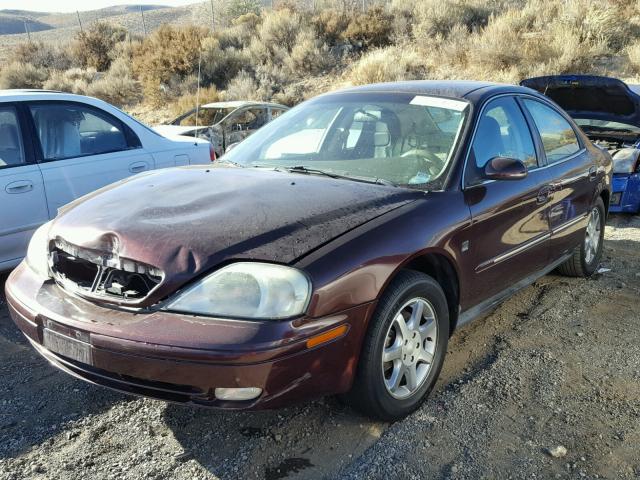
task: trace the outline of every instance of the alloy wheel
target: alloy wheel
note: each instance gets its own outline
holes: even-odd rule
[[[585,236],[584,244],[585,254],[585,260],[587,264],[591,264],[594,259],[597,255],[601,236],[601,228],[600,213],[599,208],[595,207],[591,210]]]
[[[421,388],[431,369],[435,352],[438,331],[435,311],[429,302],[423,298],[413,298],[405,303],[395,314],[386,334],[384,347],[382,353],[382,371],[385,385],[388,391],[394,398],[401,399],[408,398]]]

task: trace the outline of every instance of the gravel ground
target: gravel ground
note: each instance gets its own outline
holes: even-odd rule
[[[4,300],[0,295],[0,479],[103,479],[324,478],[640,478],[640,217],[612,216],[606,231],[606,248],[602,266],[612,270],[587,280],[549,275],[523,291],[490,314],[455,333],[439,384],[423,407],[404,420],[391,425],[368,420],[330,398],[274,412],[248,413],[221,413],[125,396],[78,381],[50,367],[30,348],[9,319]]]

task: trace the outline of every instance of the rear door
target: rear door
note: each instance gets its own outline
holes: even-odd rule
[[[467,270],[473,274],[472,291],[473,303],[478,304],[500,295],[520,281],[544,268],[548,263],[549,225],[546,217],[548,197],[549,179],[546,171],[538,161],[538,154],[530,128],[520,107],[513,96],[501,96],[491,100],[484,106],[479,118],[465,167],[464,183],[464,195],[471,212],[472,220]],[[483,177],[483,169],[490,159],[502,156],[521,160],[528,168],[528,176],[519,180],[488,180]]]
[[[47,221],[49,217],[42,176],[34,157],[20,120],[25,117],[18,104],[0,103],[0,271],[14,266],[26,253],[28,243],[36,228]]]
[[[546,169],[550,177],[552,191],[548,213],[551,232],[550,253],[552,260],[559,259],[581,242],[588,215],[595,194],[597,174],[595,160],[584,147],[567,118],[548,103],[529,97],[522,97],[522,104],[535,126],[536,133],[539,137],[543,156],[546,163]]]
[[[127,177],[154,168],[154,158],[143,149],[140,141],[133,131],[118,119],[100,109],[78,102],[48,101],[29,103],[28,109],[45,186],[49,210],[54,217],[58,208],[76,198],[106,185]]]

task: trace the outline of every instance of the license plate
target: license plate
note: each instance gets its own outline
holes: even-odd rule
[[[73,339],[48,329],[43,329],[43,346],[47,349],[53,352],[73,360],[90,365],[92,364],[92,354],[90,344]]]

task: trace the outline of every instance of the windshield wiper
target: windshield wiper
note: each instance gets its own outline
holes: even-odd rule
[[[333,172],[313,168],[309,168],[300,164],[299,166],[288,167],[284,167],[288,172],[293,173],[311,174],[327,176],[336,179],[343,179],[367,183],[383,185],[396,187],[396,184],[388,180],[379,178],[354,176],[338,174]]]

